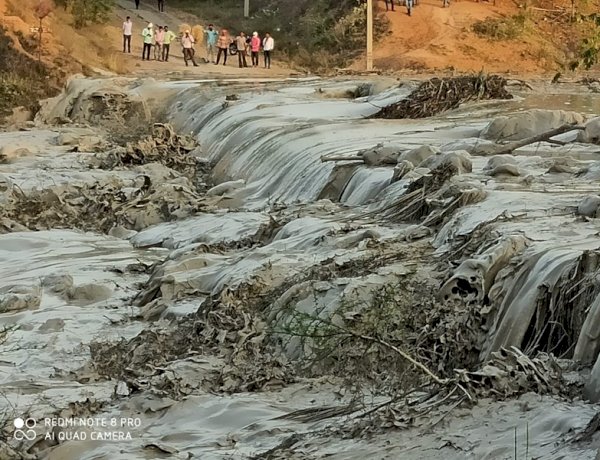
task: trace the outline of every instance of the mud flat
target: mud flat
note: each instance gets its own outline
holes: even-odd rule
[[[600,272],[598,221],[600,217],[600,122],[595,118],[596,96],[584,86],[559,87],[533,83],[528,91],[509,85],[512,100],[471,102],[426,119],[373,119],[380,109],[406,100],[419,87],[417,82],[333,80],[230,81],[162,81],[126,79],[73,79],[61,96],[45,102],[34,124],[0,134],[0,266],[1,378],[4,441],[0,442],[0,458],[94,459],[103,458],[299,458],[446,458],[596,458],[598,447]]]

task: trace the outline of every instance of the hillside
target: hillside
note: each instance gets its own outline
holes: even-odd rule
[[[452,1],[449,8],[443,8],[441,0],[420,0],[410,17],[406,13],[406,8],[395,6],[396,11],[385,11],[385,2],[381,0],[377,4],[379,12],[389,21],[389,33],[380,38],[374,49],[374,64],[378,69],[393,70],[408,68],[422,70],[440,70],[506,72],[522,74],[537,74],[557,71],[567,59],[567,54],[577,48],[583,26],[568,24],[568,15],[559,13],[560,8],[567,14],[567,6],[559,3],[545,4],[546,9],[555,9],[556,22],[550,14],[535,7],[526,10],[518,6],[517,2],[502,0],[493,3],[470,0]],[[473,29],[478,23],[489,36],[476,34]],[[364,58],[354,66],[364,66]]]
[[[73,17],[62,7],[56,7],[43,22],[48,31],[42,35],[41,66],[37,64],[37,36],[32,28],[39,24],[34,12],[39,0],[0,0],[0,31],[4,37],[2,78],[3,86],[12,85],[10,91],[5,88],[3,102],[12,105],[25,92],[30,91],[20,102],[33,108],[36,101],[57,91],[68,76],[77,73],[87,74],[160,75],[180,74],[224,76],[282,76],[290,74],[290,69],[327,73],[339,68],[364,69],[364,8],[349,0],[286,1],[258,0],[252,2],[251,18],[244,20],[240,3],[232,0],[198,2],[175,0],[168,2],[167,13],[158,13],[154,1],[142,0],[140,9],[136,11],[132,0],[119,0],[105,23],[88,25],[80,29],[75,28]],[[562,68],[574,56],[582,37],[592,29],[589,24],[568,22],[569,5],[542,0],[526,9],[512,1],[498,0],[496,4],[469,0],[454,2],[447,8],[442,8],[441,0],[420,0],[409,18],[404,7],[396,6],[396,12],[386,12],[384,0],[376,2],[376,42],[374,54],[376,68],[388,72],[420,71],[426,73],[438,71],[469,71],[510,72],[522,75],[553,73]],[[139,33],[147,21],[168,25],[178,32],[182,24],[201,25],[211,21],[236,33],[240,30],[272,31],[277,44],[274,69],[238,69],[236,58],[230,58],[227,68],[214,66],[184,67],[178,45],[174,47],[172,63],[142,62]],[[128,14],[134,21],[133,54],[122,54],[121,23]],[[198,48],[198,57],[204,56],[203,47]]]

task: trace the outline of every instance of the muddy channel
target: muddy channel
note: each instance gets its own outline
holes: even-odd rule
[[[470,102],[433,118],[390,120],[372,118],[382,108],[406,99],[420,83],[375,77],[358,79],[334,79],[158,81],[153,79],[73,78],[59,97],[43,102],[36,119],[0,133],[0,406],[3,418],[0,458],[70,460],[182,458],[223,459],[406,459],[597,458],[600,399],[600,120],[600,100],[593,85],[507,82],[512,99]],[[557,135],[519,147],[517,143],[565,126]]]

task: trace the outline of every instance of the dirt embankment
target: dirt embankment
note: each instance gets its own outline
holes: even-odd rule
[[[386,70],[412,69],[424,71],[440,70],[464,72],[507,72],[523,75],[536,75],[558,71],[573,57],[588,26],[579,22],[573,23],[569,21],[571,3],[536,1],[527,6],[505,0],[489,1],[461,0],[451,1],[449,7],[444,8],[442,0],[419,0],[409,17],[405,6],[395,6],[395,11],[386,11],[384,0],[378,0],[375,7],[389,22],[389,34],[379,38],[374,49],[374,64],[376,68]],[[355,68],[364,68],[364,57],[355,64]],[[588,13],[585,5],[579,5],[578,13]]]

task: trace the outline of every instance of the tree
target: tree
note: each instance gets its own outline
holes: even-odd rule
[[[45,18],[54,10],[55,6],[53,0],[39,0],[35,8],[35,13],[39,20],[38,35],[38,61],[41,61],[42,40],[43,28],[43,19]]]
[[[74,26],[80,28],[90,23],[101,22],[107,19],[109,13],[114,5],[114,0],[58,0],[60,4],[64,6],[66,10],[70,11],[74,17]]]

